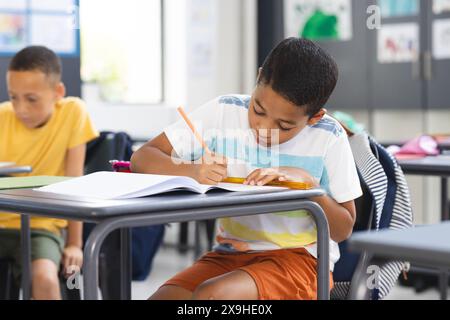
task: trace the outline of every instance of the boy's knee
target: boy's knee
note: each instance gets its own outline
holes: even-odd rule
[[[32,274],[32,282],[40,288],[47,290],[58,288],[59,286],[58,272],[56,266],[55,268],[43,265],[38,265],[34,264]]]
[[[57,276],[57,274],[53,274],[52,272],[46,271],[41,271],[33,274],[33,278],[32,281],[42,288],[54,288],[58,286],[59,284],[59,280]]]

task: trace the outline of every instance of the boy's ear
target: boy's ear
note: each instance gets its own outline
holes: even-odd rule
[[[66,89],[64,83],[60,82],[59,82],[56,87],[56,96],[57,100],[59,100],[65,97],[66,93]]]
[[[314,126],[316,124],[326,115],[327,111],[325,108],[321,108],[319,112],[318,112],[308,120],[308,125],[310,126]]]
[[[258,84],[262,73],[262,68],[261,66],[258,70],[257,78],[257,82]]]

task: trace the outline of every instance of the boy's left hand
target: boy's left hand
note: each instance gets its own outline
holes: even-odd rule
[[[315,187],[319,187],[319,184],[314,177],[311,176],[308,172],[304,170],[299,168],[287,167],[278,167],[272,168],[258,169],[252,172],[246,179],[244,184],[253,185],[257,185],[262,186],[267,184],[274,180],[283,181],[292,181],[308,183]]]
[[[80,247],[74,246],[68,246],[64,249],[62,258],[63,274],[67,277],[68,277],[73,274],[74,271],[73,266],[75,266],[81,269],[83,262],[83,252]]]

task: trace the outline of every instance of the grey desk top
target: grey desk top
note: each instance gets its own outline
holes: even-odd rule
[[[379,257],[399,259],[410,261],[429,263],[431,261],[434,263],[445,266],[450,266],[450,222],[440,224],[413,228],[405,230],[391,230],[375,232],[365,232],[355,233],[349,241],[349,249],[357,251],[367,251]]]
[[[212,191],[204,195],[182,192],[176,192],[150,197],[126,200],[103,200],[63,196],[26,189],[27,190],[12,190],[0,191],[0,210],[18,213],[27,213],[36,215],[75,219],[87,221],[97,221],[112,217],[131,214],[144,214],[169,211],[193,209],[200,209],[225,206],[239,206],[260,203],[272,204],[278,201],[300,200],[322,195],[324,191],[320,189],[303,191],[299,190],[291,190],[278,192],[253,194],[237,192]]]
[[[29,166],[16,166],[12,167],[8,167],[0,168],[0,176],[4,176],[13,174],[28,173],[32,171],[32,168]]]
[[[438,156],[436,157],[428,157],[420,159],[408,160],[400,160],[399,163],[405,173],[410,174],[422,174],[444,176],[450,176],[450,156]]]

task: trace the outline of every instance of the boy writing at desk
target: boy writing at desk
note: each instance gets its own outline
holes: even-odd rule
[[[82,101],[76,98],[65,98],[65,87],[61,81],[62,71],[61,63],[55,53],[44,47],[35,46],[26,48],[16,54],[11,61],[7,75],[7,83],[10,101],[0,105],[0,161],[10,161],[20,165],[32,165],[33,175],[59,176],[82,176],[87,143],[98,135],[92,124]],[[62,261],[64,272],[69,272],[71,267],[82,265],[82,223],[48,218],[32,217],[31,221],[32,297],[36,299],[61,299],[58,275],[59,266]],[[14,273],[17,279],[20,272],[20,216],[6,213],[0,213],[0,257],[14,259]],[[67,227],[67,242],[63,239],[61,231]]]
[[[220,97],[193,112],[191,118],[197,127],[202,126],[203,135],[212,153],[199,154],[198,149],[188,137],[192,137],[183,120],[171,126],[159,136],[142,147],[132,158],[132,170],[136,172],[155,173],[190,176],[204,184],[215,184],[230,176],[243,175],[246,179],[245,183],[252,185],[264,185],[272,181],[302,181],[327,190],[327,195],[313,199],[324,209],[329,222],[331,235],[330,254],[332,266],[340,258],[337,243],[350,237],[355,220],[355,209],[354,200],[362,194],[356,169],[345,131],[335,120],[328,116],[323,108],[334,89],[338,78],[338,69],[333,59],[319,47],[309,40],[291,38],[283,41],[271,52],[260,70],[256,87],[251,97],[238,95]],[[317,235],[313,219],[304,211],[295,211],[245,217],[219,219],[218,245],[194,264],[165,283],[150,299],[316,299],[316,245]],[[240,161],[238,165],[232,165],[232,159]],[[251,131],[247,137],[243,131]]]

